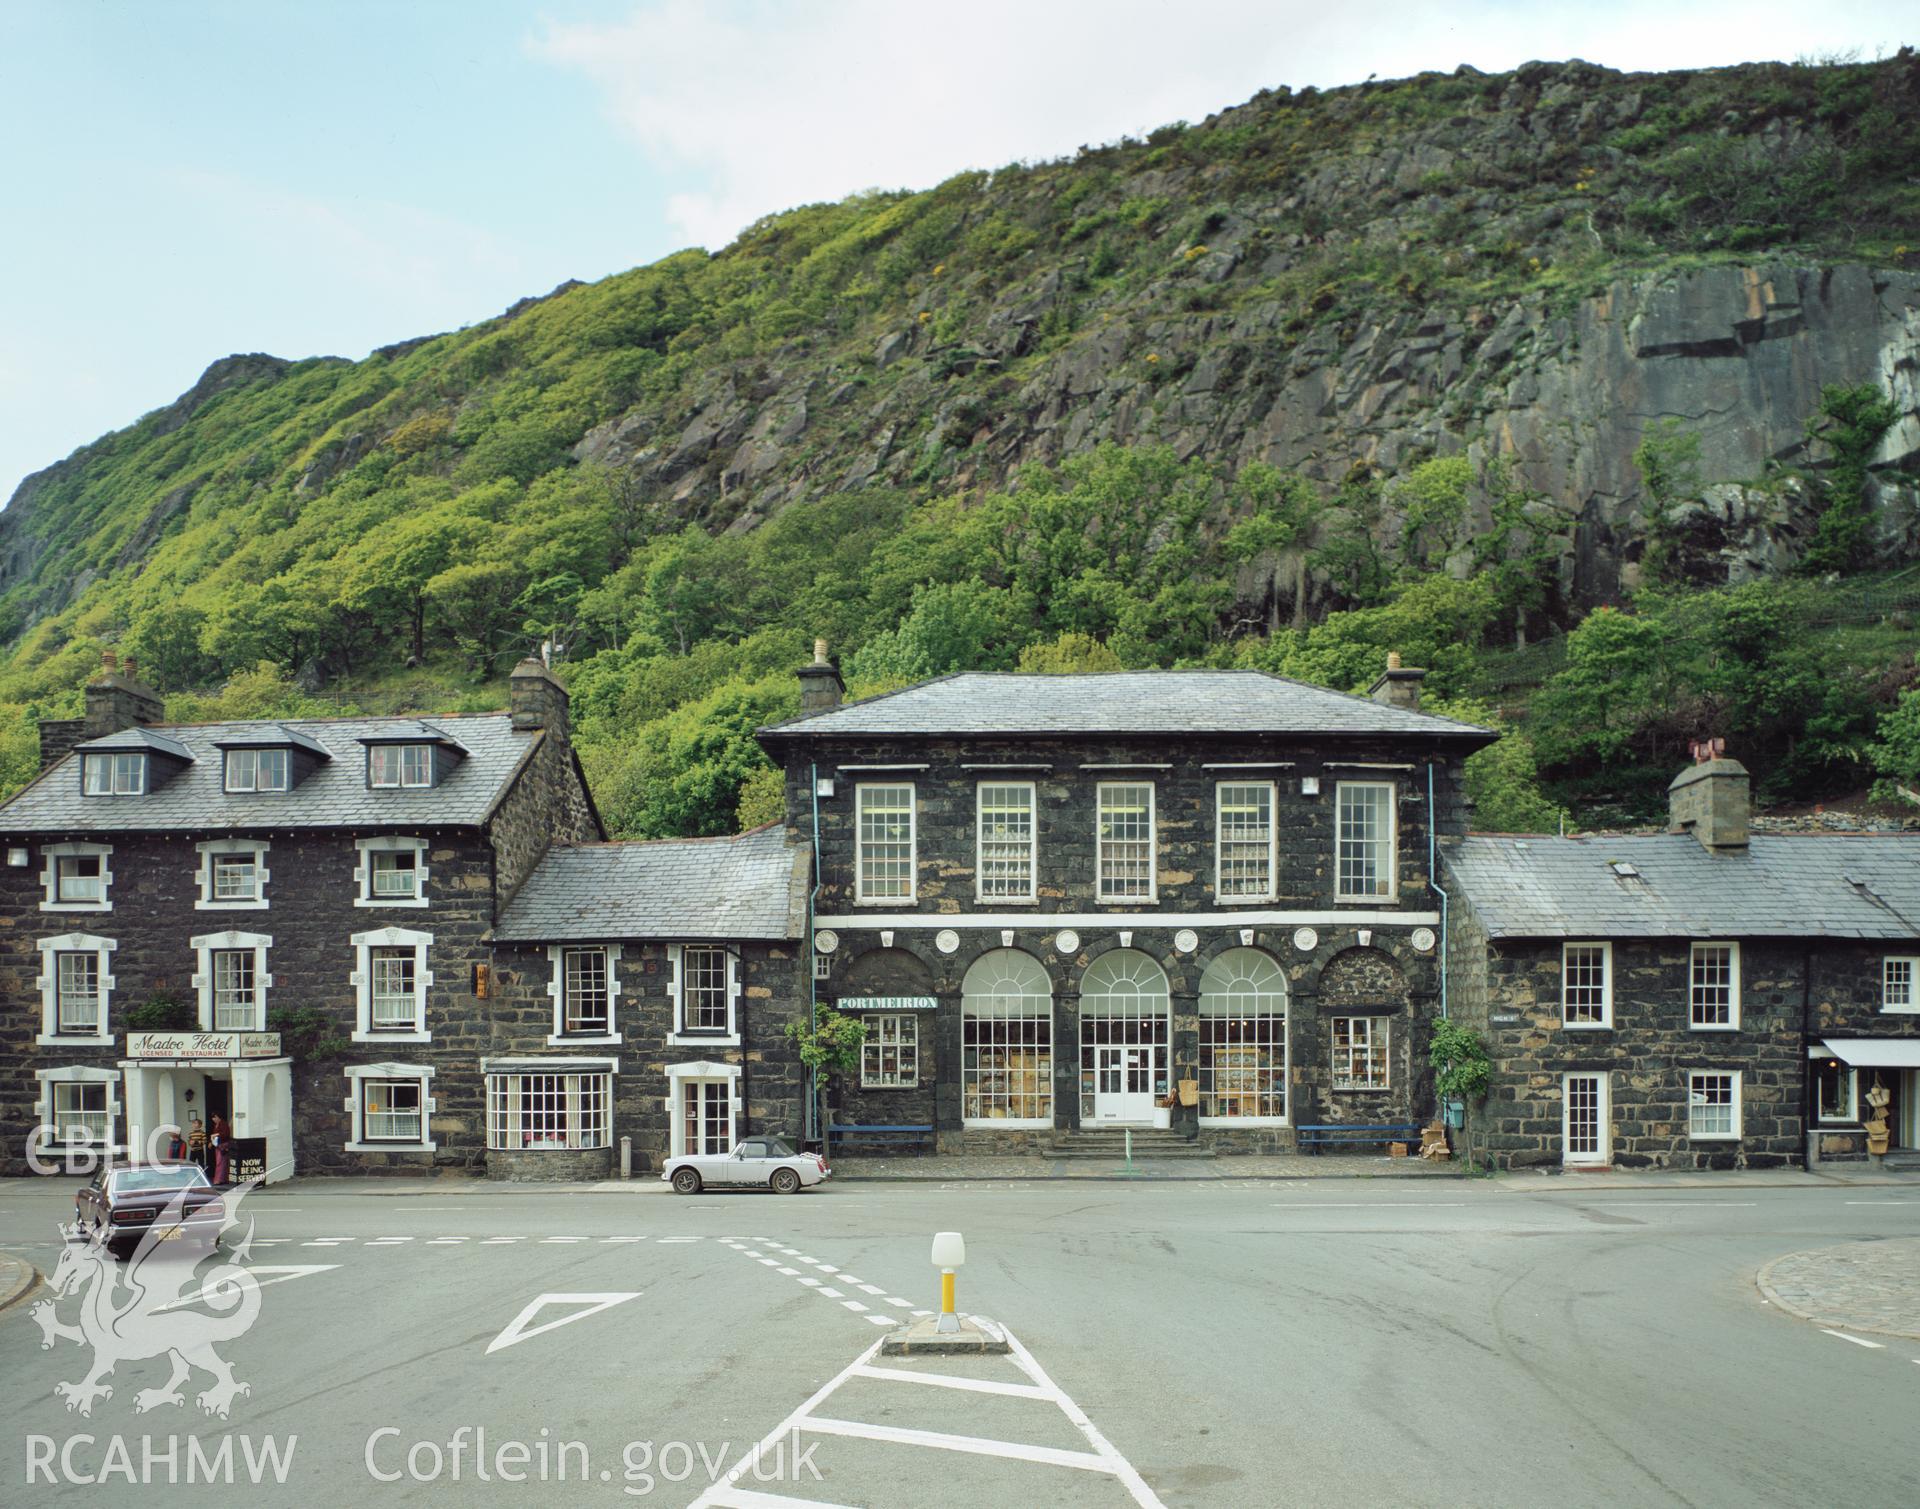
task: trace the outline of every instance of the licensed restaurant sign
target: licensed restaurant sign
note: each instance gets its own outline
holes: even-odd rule
[[[182,1060],[263,1058],[280,1056],[280,1034],[269,1032],[147,1032],[127,1034],[127,1054],[132,1058]]]
[[[839,998],[838,1009],[843,1012],[878,1012],[931,1011],[937,1009],[938,999],[932,996],[858,996]]]

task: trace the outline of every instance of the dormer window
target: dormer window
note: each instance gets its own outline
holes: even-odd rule
[[[225,751],[225,790],[230,793],[283,792],[289,789],[289,751],[281,748],[236,748]]]
[[[369,784],[375,788],[424,788],[433,785],[433,746],[423,743],[372,745],[369,750]]]
[[[143,795],[147,788],[148,757],[145,753],[129,752],[91,753],[83,755],[83,794],[87,796]]]

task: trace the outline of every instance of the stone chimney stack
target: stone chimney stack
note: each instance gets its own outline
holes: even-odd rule
[[[823,637],[815,640],[814,661],[797,672],[801,685],[800,716],[829,711],[841,705],[846,689],[837,667],[829,660],[827,642]]]
[[[103,652],[103,673],[85,689],[85,725],[87,738],[98,738],[136,726],[161,722],[164,716],[164,706],[158,694],[137,679],[135,660],[129,656],[121,666],[115,652],[109,649]]]
[[[1696,763],[1676,776],[1669,786],[1670,817],[1668,832],[1691,832],[1709,852],[1744,852],[1749,844],[1750,794],[1749,772],[1739,761],[1725,757],[1723,738],[1696,742],[1692,747]]]
[[[1426,674],[1425,669],[1403,667],[1398,652],[1389,652],[1386,670],[1374,681],[1367,694],[1375,703],[1417,712],[1420,707],[1420,686]]]
[[[131,655],[122,663],[114,650],[103,650],[101,674],[84,689],[84,716],[77,719],[42,719],[38,725],[42,771],[49,768],[79,743],[134,727],[163,721],[165,707],[159,694],[137,679],[137,664]]]
[[[544,729],[564,740],[570,738],[569,694],[560,679],[540,659],[529,657],[516,664],[510,676],[509,697],[512,727],[525,731]]]

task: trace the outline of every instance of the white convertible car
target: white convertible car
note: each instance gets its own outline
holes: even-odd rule
[[[745,1138],[731,1153],[671,1158],[660,1175],[680,1194],[694,1194],[705,1188],[741,1187],[768,1188],[785,1195],[824,1181],[831,1174],[825,1159],[812,1153],[796,1153],[786,1141],[774,1135]]]

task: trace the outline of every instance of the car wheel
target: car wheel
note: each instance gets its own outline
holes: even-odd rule
[[[776,1193],[789,1194],[796,1192],[800,1187],[800,1178],[797,1172],[788,1168],[782,1168],[774,1171],[771,1177],[771,1186]]]
[[[691,1168],[683,1168],[675,1171],[670,1182],[677,1193],[687,1195],[699,1193],[702,1187],[702,1181],[698,1172]]]

